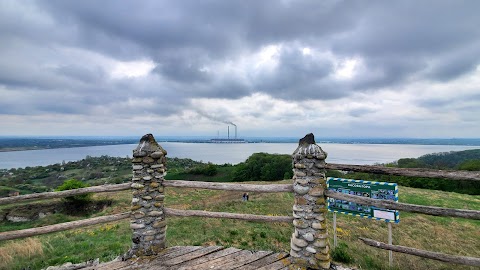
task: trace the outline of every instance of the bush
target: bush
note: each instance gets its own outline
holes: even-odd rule
[[[353,258],[348,252],[348,245],[345,243],[339,243],[339,245],[333,250],[332,255],[333,260],[338,262],[349,263],[353,262],[354,259]]]
[[[293,177],[292,166],[292,159],[290,155],[271,154],[263,153],[254,153],[246,161],[236,165],[233,178],[234,181],[275,181],[285,179],[289,179]]]
[[[55,191],[62,191],[75,189],[88,187],[89,185],[84,183],[81,181],[75,179],[71,179],[69,180],[65,180],[63,184],[56,188]],[[91,201],[91,194],[81,194],[83,195],[78,195],[66,197],[64,198],[65,202],[70,203],[77,204],[85,204]]]
[[[217,166],[211,163],[206,164],[208,165],[199,165],[187,171],[188,173],[198,175],[213,176],[217,174]]]
[[[469,160],[464,162],[459,165],[459,169],[461,170],[476,171],[480,171],[480,160],[478,159],[476,160]]]

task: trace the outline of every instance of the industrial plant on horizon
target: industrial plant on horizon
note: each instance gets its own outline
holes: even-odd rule
[[[231,123],[227,123],[230,124],[234,126],[235,128],[235,133],[234,138],[230,138],[230,132],[229,125],[227,127],[227,138],[216,138],[210,139],[210,142],[213,143],[245,143],[247,142],[243,139],[238,139],[237,136],[237,125],[234,124],[230,122]]]

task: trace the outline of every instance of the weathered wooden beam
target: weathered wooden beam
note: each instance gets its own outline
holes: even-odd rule
[[[461,256],[452,255],[434,252],[417,249],[403,246],[395,245],[391,245],[370,239],[364,238],[358,238],[366,244],[370,246],[378,248],[412,255],[421,257],[450,263],[467,265],[472,266],[480,266],[480,258]]]
[[[0,205],[10,204],[12,203],[28,201],[34,200],[47,199],[60,198],[91,193],[113,192],[125,190],[130,189],[131,183],[124,183],[122,184],[117,184],[97,186],[76,189],[56,192],[51,192],[37,193],[10,197],[0,198]]]
[[[0,241],[5,240],[9,240],[28,237],[50,233],[62,231],[94,225],[99,224],[116,221],[128,218],[130,217],[130,212],[126,212],[118,214],[98,217],[82,220],[69,222],[46,226],[40,227],[14,231],[0,232]]]
[[[326,169],[331,170],[351,171],[356,172],[361,172],[379,174],[390,175],[405,176],[416,177],[435,178],[439,178],[457,180],[469,180],[480,181],[480,171],[462,171],[444,170],[440,170],[421,168],[396,168],[380,166],[362,165],[338,164],[328,163],[326,165]]]
[[[341,200],[351,201],[359,204],[375,206],[377,207],[395,210],[400,210],[409,212],[420,213],[430,215],[438,216],[459,217],[463,218],[480,220],[480,211],[475,210],[457,209],[429,206],[416,205],[414,204],[400,203],[388,200],[381,200],[347,194],[330,190],[325,190],[325,194],[329,197]]]
[[[172,216],[195,217],[218,218],[223,218],[243,220],[251,221],[266,222],[292,222],[294,217],[286,216],[268,216],[264,215],[242,214],[234,213],[216,212],[212,212],[197,210],[182,210],[169,208],[165,208],[164,210],[167,216]]]
[[[235,191],[254,192],[270,193],[281,192],[293,192],[293,184],[275,184],[261,185],[247,184],[225,183],[207,182],[193,181],[171,180],[167,180],[162,183],[163,186],[168,187],[194,188],[206,189]]]

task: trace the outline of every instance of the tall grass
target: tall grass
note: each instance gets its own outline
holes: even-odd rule
[[[33,238],[29,238],[17,241],[10,241],[6,244],[0,247],[0,269],[9,269],[13,263],[18,258],[22,258],[28,260],[35,256],[43,256],[44,252],[43,246],[40,240],[32,237]]]
[[[67,262],[78,263],[97,258],[103,261],[111,260],[127,251],[131,244],[129,220],[117,223],[95,226],[20,240],[0,242],[0,269],[20,269],[28,267],[35,269],[45,268],[50,265],[58,265]],[[184,245],[220,245],[252,250],[290,251],[289,243],[294,226],[287,223],[262,223],[222,219],[192,218],[182,218],[168,218],[167,246]],[[445,217],[437,217],[400,212],[401,222],[393,226],[393,244],[457,255],[480,257],[480,221]],[[242,192],[231,192],[208,190],[167,188],[165,203],[167,207],[182,209],[198,209],[210,211],[229,212],[270,215],[292,215],[293,194],[288,193],[261,194],[250,193],[250,201],[242,202]],[[366,237],[387,243],[387,223],[337,214],[337,221],[340,250],[333,251],[347,264],[360,269],[388,269],[388,252],[364,245],[357,237]],[[400,202],[480,210],[480,197],[461,194],[400,187]],[[394,269],[473,269],[475,268],[443,263],[394,252]],[[97,198],[114,200],[114,206],[94,215],[107,215],[126,211],[131,202],[131,191],[126,191],[110,194],[96,195]],[[12,252],[14,244],[20,247],[32,245],[25,241],[33,241],[37,247],[26,253]],[[18,227],[38,226],[38,223],[16,224],[1,222],[0,231],[8,227],[8,230]],[[332,215],[328,214],[330,241],[333,250],[333,232],[331,226]],[[52,222],[59,221],[61,217],[52,217]],[[80,218],[66,216],[67,220]],[[287,180],[280,183],[291,183]],[[44,220],[42,226],[48,221]]]

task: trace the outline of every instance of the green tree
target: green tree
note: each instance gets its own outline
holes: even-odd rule
[[[292,161],[290,155],[285,155],[261,153],[254,153],[244,162],[238,164],[235,168],[233,179],[235,181],[272,181],[292,178],[293,175],[292,170]]]
[[[480,171],[480,159],[476,159],[478,160],[470,160],[462,162],[459,166],[460,171],[461,170],[476,171]]]
[[[89,185],[84,183],[84,182],[74,179],[68,179],[70,180],[65,180],[62,185],[58,186],[55,190],[56,191],[62,191],[75,189],[88,187]],[[64,199],[65,202],[79,205],[83,205],[91,201],[91,194],[81,194],[83,195],[78,195],[66,197]]]

